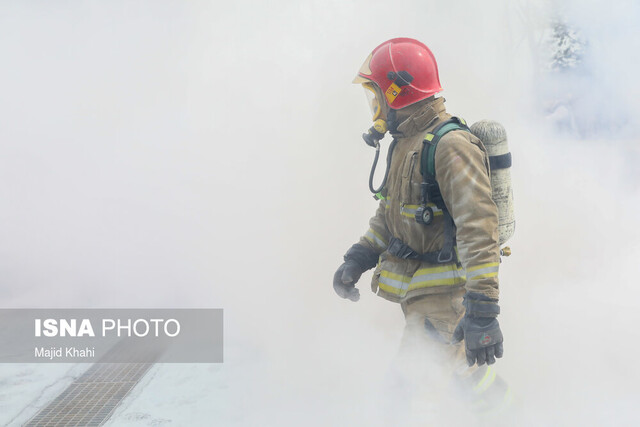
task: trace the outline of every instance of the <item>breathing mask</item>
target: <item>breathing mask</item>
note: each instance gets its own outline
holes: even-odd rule
[[[387,124],[385,120],[385,115],[382,107],[384,104],[380,100],[379,91],[373,82],[367,82],[362,84],[367,98],[367,103],[370,107],[374,124],[363,136],[363,138],[367,144],[372,147],[376,147],[387,131]]]

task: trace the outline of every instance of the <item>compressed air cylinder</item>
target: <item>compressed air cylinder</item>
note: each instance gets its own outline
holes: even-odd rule
[[[511,160],[511,155],[509,151],[506,130],[500,123],[488,120],[483,120],[473,124],[470,128],[471,132],[482,141],[488,153],[491,163],[491,182],[493,195],[492,197],[498,208],[499,214],[499,244],[502,245],[508,241],[512,236],[515,230],[515,220],[513,204],[513,195],[510,172]]]

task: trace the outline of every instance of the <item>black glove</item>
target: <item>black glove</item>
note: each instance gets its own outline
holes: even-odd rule
[[[344,257],[345,262],[340,266],[334,275],[333,284],[334,290],[340,297],[348,299],[355,302],[359,300],[359,291],[355,286],[362,273],[372,268],[376,265],[378,258],[378,253],[371,249],[355,243],[347,252]]]
[[[491,299],[479,293],[467,293],[464,298],[464,305],[466,309],[465,315],[456,328],[453,335],[453,343],[460,342],[464,337],[465,343],[466,356],[469,366],[473,366],[477,362],[478,366],[482,366],[485,362],[489,365],[495,363],[495,359],[503,357],[503,336],[496,318],[500,311],[496,300]]]

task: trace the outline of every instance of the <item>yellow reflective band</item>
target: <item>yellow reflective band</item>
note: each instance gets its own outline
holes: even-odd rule
[[[409,285],[407,288],[398,288],[385,282],[381,277],[379,280],[378,284],[381,289],[388,293],[394,294],[402,297],[408,292],[417,289],[433,287],[440,286],[449,286],[460,285],[465,283],[465,278],[457,278],[445,279],[437,281],[430,283],[417,283]]]
[[[475,276],[469,278],[469,280],[478,280],[488,278],[497,277],[499,273],[495,272],[493,273],[488,273]]]
[[[414,218],[415,220],[415,212],[413,212],[413,213],[404,211],[400,213],[402,215],[409,218]],[[437,216],[442,216],[444,212],[440,211],[434,211],[434,217]]]
[[[470,280],[478,280],[486,278],[498,277],[499,263],[495,262],[493,263],[488,263],[468,268],[466,273],[470,276]],[[469,273],[475,273],[472,275]]]
[[[474,391],[478,393],[482,393],[488,389],[495,381],[497,375],[496,371],[489,366],[487,366],[487,370],[484,376],[474,388]]]
[[[366,233],[365,232],[364,238],[376,246],[383,249],[387,249],[388,243],[384,237],[382,236],[374,230],[370,228]]]
[[[467,124],[465,120],[463,118],[459,118],[459,119],[461,123],[461,124],[465,125]]]
[[[428,141],[432,141],[433,137],[434,139],[434,134],[428,133],[425,137],[424,139]]]
[[[419,205],[401,205],[400,210],[402,215],[406,217],[415,219],[416,210],[418,209]],[[443,216],[443,211],[436,207],[436,205],[430,202],[427,206],[432,208],[434,216]]]
[[[379,286],[382,290],[396,295],[403,296],[408,292],[416,289],[439,286],[448,286],[465,284],[466,278],[462,269],[458,268],[454,263],[449,265],[430,268],[423,268],[418,270],[413,277],[406,276],[390,272],[386,270],[382,270],[378,279]]]
[[[389,286],[380,281],[379,281],[378,285],[380,289],[381,289],[386,292],[389,293],[396,295],[401,296],[405,295],[405,291],[401,290],[403,289],[398,289],[392,286]]]
[[[396,280],[409,283],[411,279],[410,277],[390,272],[386,270],[382,270],[381,272],[381,276],[384,277],[394,280]]]
[[[493,263],[488,263],[475,266],[467,268],[467,272],[471,272],[477,270],[486,268],[491,267],[497,267],[499,266],[499,262],[491,262]]]
[[[414,275],[414,278],[425,275],[432,274],[455,271],[454,272],[464,273],[462,268],[458,268],[456,264],[447,264],[447,265],[432,267],[427,267],[418,269]]]
[[[513,403],[513,397],[510,386],[508,387],[502,398],[501,402],[497,403],[489,404],[484,398],[480,397],[472,404],[473,409],[484,416],[497,416],[504,413],[507,409],[508,410]]]
[[[390,272],[386,270],[382,270],[381,275],[382,275],[391,279],[406,282],[410,282],[415,279],[422,276],[426,276],[439,274],[444,273],[456,273],[457,277],[464,270],[458,269],[455,264],[449,264],[444,266],[430,267],[422,268],[417,270],[413,277],[406,276],[395,273]]]
[[[435,280],[429,281],[416,282],[411,284],[408,289],[409,291],[420,288],[440,286],[448,286],[464,284],[466,280],[464,277],[455,277],[444,279]]]
[[[397,97],[402,90],[399,86],[394,83],[392,83],[385,93],[388,103],[389,104],[393,103],[393,102]]]

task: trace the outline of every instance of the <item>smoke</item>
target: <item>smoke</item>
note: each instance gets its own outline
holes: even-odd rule
[[[640,9],[637,3],[626,1],[610,4],[600,1],[580,2],[565,0],[548,9],[548,14],[555,22],[563,22],[571,32],[579,51],[577,63],[560,71],[541,70],[540,81],[539,102],[549,113],[559,109],[566,128],[575,136],[585,139],[597,137],[632,137],[639,127],[634,112],[639,108],[637,76],[639,64],[635,61],[629,61],[628,53],[637,49],[640,43],[640,38],[634,28],[640,16]],[[538,30],[540,43],[536,47],[543,61],[549,57],[549,38],[553,30],[547,27],[546,31]],[[556,45],[555,53],[567,53],[571,47],[565,44],[559,50]]]
[[[501,265],[501,322],[505,335],[505,357],[496,364],[522,407],[518,425],[632,424],[637,393],[632,386],[640,377],[633,359],[637,347],[630,327],[639,320],[635,261],[639,255],[636,123],[639,64],[628,54],[637,50],[637,6],[632,2],[565,2],[561,4],[505,1],[472,2],[404,1],[395,3],[354,1],[205,2],[4,2],[0,16],[0,54],[6,65],[0,69],[0,142],[0,285],[3,307],[221,307],[225,309],[226,361],[219,369],[193,368],[227,388],[221,390],[177,388],[192,401],[205,402],[214,391],[227,405],[200,405],[195,423],[218,416],[236,425],[380,425],[382,407],[403,408],[406,387],[394,394],[390,378],[404,323],[400,308],[368,292],[369,273],[358,283],[363,296],[357,305],[334,296],[330,281],[344,251],[363,234],[376,205],[365,187],[373,154],[359,136],[371,125],[361,89],[349,83],[367,55],[380,41],[399,36],[415,37],[430,46],[438,61],[448,110],[472,122],[488,117],[506,125],[512,151],[517,230],[510,244],[515,254]],[[545,86],[539,38],[553,13],[560,13],[589,40],[589,52],[570,112],[580,118],[600,117],[596,127],[576,134],[583,142],[556,134],[541,105],[559,93]],[[170,367],[167,371],[188,376],[191,367]],[[458,426],[460,413],[444,423]]]

